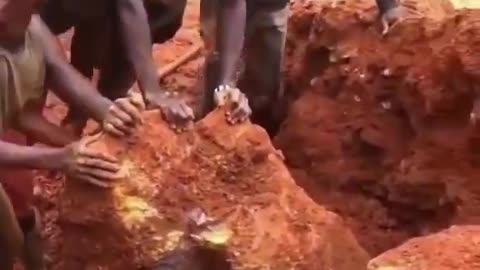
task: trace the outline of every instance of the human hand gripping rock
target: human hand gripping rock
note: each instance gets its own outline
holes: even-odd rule
[[[227,122],[230,124],[235,124],[245,122],[249,118],[252,113],[248,100],[245,94],[243,93],[237,88],[226,85],[221,85],[215,89],[214,96],[214,101],[217,107],[223,107],[227,106],[226,113]]]
[[[113,105],[109,108],[108,112],[102,124],[103,129],[108,133],[120,137],[132,134],[138,124],[143,122],[142,120],[141,111],[145,109],[145,104],[144,106],[143,100],[140,94],[129,92],[127,97],[118,99],[114,101]]]
[[[113,181],[118,180],[120,177],[119,171],[120,167],[116,158],[107,154],[88,147],[91,144],[98,140],[102,133],[92,137],[87,137],[77,142],[68,145],[65,149],[62,161],[62,169],[69,179],[76,179],[99,187],[106,188],[111,187]]]
[[[147,97],[147,103],[149,108],[157,108],[161,110],[162,114],[165,119],[169,124],[171,129],[178,133],[183,132],[193,127],[194,113],[192,109],[181,99],[174,93],[167,92],[163,92],[160,94],[156,95],[153,97]]]

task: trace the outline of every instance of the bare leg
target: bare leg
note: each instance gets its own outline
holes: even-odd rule
[[[0,228],[0,269],[10,270],[13,269],[13,265],[16,258],[19,258],[22,253],[23,238],[22,232],[15,216],[13,208],[7,195],[2,186],[0,184],[0,221],[1,219]]]
[[[95,56],[92,51],[95,46],[92,42],[96,38],[96,33],[92,32],[90,25],[80,25],[75,28],[75,33],[72,39],[71,58],[71,63],[82,75],[91,80],[93,76],[93,72],[95,64]],[[76,135],[81,135],[88,119],[88,117],[80,110],[74,107],[70,107],[66,117],[62,122],[62,125],[68,129]]]
[[[103,60],[100,70],[100,77],[98,83],[99,90],[102,95],[112,100],[118,99],[126,96],[129,90],[135,82],[135,74],[132,66],[126,57],[126,54],[123,48],[119,34],[117,29],[113,29],[112,33],[113,35],[109,45],[110,51]]]
[[[201,119],[214,108],[214,98],[213,96],[214,90],[218,85],[219,81],[218,74],[218,55],[215,50],[216,36],[215,37],[216,29],[216,20],[217,0],[202,0],[200,3],[200,24],[201,35],[204,42],[205,52],[205,60],[202,81],[200,84],[201,90],[201,103],[196,111],[196,119]]]
[[[376,3],[379,10],[379,14],[381,19],[382,25],[382,35],[385,35],[394,27],[400,22],[403,16],[403,10],[398,4],[397,0],[376,0]]]
[[[283,118],[284,110],[284,96],[282,75],[281,72],[287,27],[288,11],[288,6],[282,9],[266,10],[257,11],[247,6],[248,12],[253,12],[252,17],[253,26],[248,24],[247,43],[244,75],[239,83],[240,89],[247,94],[253,112],[252,116],[252,120],[266,129],[268,133],[272,136],[277,132]]]
[[[32,215],[24,218],[20,220],[20,224],[24,233],[24,240],[23,257],[24,263],[26,270],[45,270],[44,259],[44,255],[43,244],[41,236],[40,227],[40,217],[38,212],[36,209],[32,211]]]

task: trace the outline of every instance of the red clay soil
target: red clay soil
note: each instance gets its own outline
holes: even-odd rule
[[[480,226],[454,226],[449,229],[436,234],[412,239],[399,247],[389,251],[376,258],[369,263],[368,270],[476,270],[480,269]]]
[[[284,152],[291,172],[299,185],[303,187],[316,202],[343,217],[361,245],[372,255],[377,255],[400,244],[411,237],[428,234],[448,227],[452,224],[478,224],[480,220],[480,186],[475,176],[480,175],[479,132],[468,121],[480,68],[480,12],[475,10],[467,11],[455,11],[447,0],[408,0],[402,1],[408,12],[408,19],[395,27],[384,37],[380,35],[381,30],[373,0],[337,1],[316,1],[296,0],[292,6],[287,44],[287,63],[285,71],[289,93],[294,101],[281,131],[274,144]],[[64,263],[58,205],[63,183],[61,176],[38,174],[37,199],[43,215],[44,231],[50,263],[48,269],[65,270]],[[183,27],[173,40],[155,48],[154,57],[159,65],[171,62],[198,41],[198,0],[193,0],[189,2]],[[199,93],[195,84],[202,61],[200,58],[180,68],[178,72],[163,80],[161,84],[168,89],[183,92],[188,97],[194,97]],[[57,123],[66,110],[57,99],[52,99],[45,113]],[[401,251],[406,254],[425,253],[440,243],[434,241],[419,250],[407,244],[412,253]],[[355,244],[344,227],[340,224],[338,236],[347,238],[347,246]],[[321,217],[341,223],[337,217],[319,207]],[[162,197],[166,200],[183,200],[186,195],[173,193]],[[65,241],[71,247],[84,247],[81,240],[74,244]],[[80,254],[81,258],[96,261],[97,257]],[[461,241],[443,241],[443,245],[456,245]],[[299,232],[293,229],[285,231],[287,235]],[[339,255],[347,259],[351,251]],[[111,233],[109,228],[98,240]],[[87,252],[95,251],[95,245],[91,245]],[[459,254],[451,251],[452,260]],[[233,131],[229,129],[220,131],[225,134]],[[294,192],[303,192],[293,185]],[[181,183],[190,180],[179,177]],[[176,218],[185,213],[173,213]],[[476,231],[469,226],[468,233]],[[123,248],[117,243],[114,249]],[[358,254],[356,246],[353,253]]]
[[[43,231],[43,235],[47,252],[48,269],[53,269],[66,270],[56,266],[60,258],[63,239],[58,219],[58,205],[59,197],[63,190],[63,177],[59,175],[52,175],[39,172],[36,181],[36,202],[42,214]],[[201,41],[198,31],[198,21],[199,0],[190,0],[187,5],[187,9],[184,18],[183,26],[172,40],[160,45],[155,45],[153,52],[153,56],[159,68],[171,62],[177,57],[188,51],[191,46]],[[198,90],[195,85],[203,58],[201,57],[184,65],[177,70],[178,72],[166,77],[161,81],[161,85],[167,90],[176,91],[193,100],[197,96]],[[66,109],[62,102],[54,96],[50,96],[44,113],[48,119],[55,123],[59,124],[66,113]],[[67,51],[67,56],[70,54],[68,50],[72,33],[71,32],[61,37],[62,44]]]
[[[288,117],[275,141],[277,147],[283,150],[295,179],[320,204],[344,217],[362,245],[373,255],[394,247],[410,237],[433,232],[453,224],[477,224],[480,220],[480,185],[477,178],[480,174],[477,136],[480,131],[473,128],[468,121],[480,68],[480,10],[468,10],[454,11],[448,1],[404,1],[407,12],[406,20],[394,27],[383,38],[373,1],[358,0],[354,1],[337,1],[336,7],[328,1],[295,1],[290,19],[287,52],[287,74],[291,96],[298,97],[289,112]]]
[[[227,124],[223,111],[218,110],[196,124],[194,130],[180,135],[175,134],[161,118],[158,112],[144,113],[145,123],[134,136],[123,141],[103,135],[89,147],[114,155],[121,160],[123,178],[111,189],[101,189],[73,180],[68,180],[60,204],[61,212],[60,217],[64,240],[61,269],[79,270],[88,269],[124,270],[129,269],[149,269],[180,242],[177,235],[187,232],[187,213],[194,209],[203,209],[208,216],[221,220],[234,232],[226,247],[226,261],[230,267],[205,265],[200,262],[192,263],[191,269],[265,269],[344,270],[365,269],[369,256],[358,244],[352,234],[337,215],[327,211],[309,198],[303,190],[297,186],[283,163],[281,154],[272,145],[266,132],[261,128],[248,123],[232,126]]]

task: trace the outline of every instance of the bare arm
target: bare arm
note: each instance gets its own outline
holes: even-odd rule
[[[44,50],[47,69],[47,84],[52,87],[52,91],[69,104],[83,110],[98,122],[102,122],[106,115],[110,107],[113,103],[99,94],[89,81],[83,77],[63,58],[54,41],[55,40],[53,35],[42,21],[38,15],[33,15],[30,27],[32,32],[41,43]]]
[[[156,73],[156,68],[152,58],[151,52],[152,44],[147,14],[142,0],[117,0],[118,18],[121,29],[122,36],[128,59],[133,66],[135,71],[139,86],[147,102],[149,102],[155,96],[161,94],[161,90],[158,84]]]
[[[61,169],[65,165],[61,162],[65,154],[65,149],[63,148],[34,147],[21,146],[14,144],[0,141],[0,166],[6,166],[39,169]]]
[[[58,126],[53,124],[43,117],[40,112],[28,108],[21,113],[17,118],[16,124],[16,128],[33,139],[34,141],[52,146],[62,147],[72,143],[78,139],[73,134],[69,134],[66,130]]]
[[[242,51],[244,40],[246,20],[246,0],[225,0],[223,1],[219,1],[219,5],[217,35],[218,39],[217,40],[220,63],[219,73],[220,84],[230,84],[235,78],[236,67]]]

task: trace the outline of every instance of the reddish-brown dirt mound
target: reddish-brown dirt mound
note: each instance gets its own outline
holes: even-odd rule
[[[368,257],[338,216],[317,205],[295,183],[283,163],[281,154],[273,147],[266,132],[259,127],[248,123],[235,126],[227,125],[223,111],[216,111],[197,123],[193,131],[176,136],[162,120],[158,112],[145,113],[145,123],[132,138],[123,141],[102,135],[91,147],[107,152],[121,159],[123,179],[111,190],[100,189],[69,179],[62,197],[60,218],[64,241],[62,258],[63,268],[72,270],[95,269],[123,270],[130,269],[150,269],[160,258],[179,244],[186,231],[187,214],[193,209],[203,209],[208,216],[224,221],[234,234],[226,246],[226,261],[232,267],[219,269],[301,269],[308,270],[333,269],[340,270],[365,269]],[[197,262],[195,268],[185,269],[215,269],[212,265],[202,265]]]
[[[411,239],[404,244],[397,248],[389,251],[381,255],[370,262],[368,268],[370,270],[462,270],[471,270],[480,269],[480,226],[455,226],[447,230],[429,236]]]
[[[374,255],[395,246],[410,237],[444,228],[450,224],[476,223],[480,221],[480,198],[478,142],[472,136],[480,131],[472,129],[468,121],[480,68],[480,10],[455,11],[447,1],[403,1],[407,14],[404,21],[392,28],[386,36],[382,36],[373,1],[360,0],[356,1],[339,1],[333,6],[331,1],[295,1],[289,27],[287,70],[290,92],[299,97],[290,110],[288,118],[276,139],[276,144],[284,153],[297,181],[321,204],[343,216],[363,246]]]

